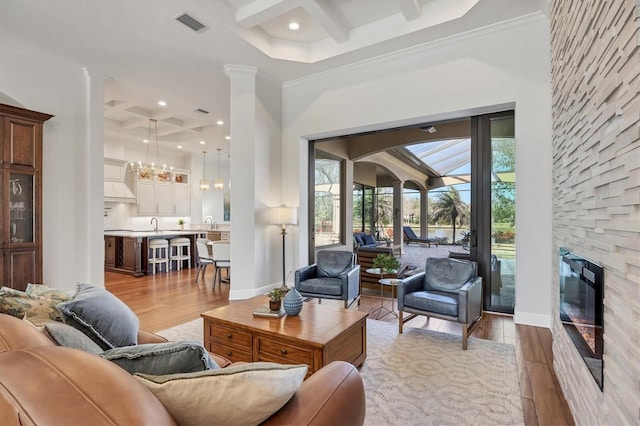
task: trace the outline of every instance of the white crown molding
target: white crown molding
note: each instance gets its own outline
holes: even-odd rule
[[[234,64],[228,64],[224,66],[224,70],[227,77],[230,78],[232,77],[232,74],[242,74],[255,77],[259,68],[255,66],[236,65]]]
[[[507,31],[517,27],[520,27],[542,21],[548,22],[547,16],[540,12],[536,12],[530,14],[474,29],[421,44],[349,64],[296,79],[283,82],[283,89],[291,88],[302,85],[309,84],[326,77],[330,77],[337,73],[349,71],[356,71],[363,68],[375,67],[387,62],[394,62],[406,57],[422,54],[431,50],[448,46],[483,36]]]

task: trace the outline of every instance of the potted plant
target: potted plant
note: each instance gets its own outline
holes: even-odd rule
[[[281,306],[282,300],[284,293],[281,288],[276,288],[272,290],[266,295],[269,297],[269,309],[272,311],[279,311]]]
[[[380,273],[397,273],[400,267],[400,263],[398,259],[393,255],[384,253],[385,254],[380,254],[375,257],[373,263],[373,268],[380,268]]]
[[[184,219],[180,218],[178,220],[178,225],[180,230],[184,229],[184,223],[185,223]]]

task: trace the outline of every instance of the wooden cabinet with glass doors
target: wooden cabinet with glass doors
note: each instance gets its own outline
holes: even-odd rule
[[[2,184],[0,188],[1,235],[0,242],[0,277],[2,285],[23,291],[28,283],[42,283],[42,146],[43,124],[51,115],[12,106],[0,104],[0,180]]]

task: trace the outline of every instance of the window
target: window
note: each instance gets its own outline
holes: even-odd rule
[[[373,233],[374,227],[374,219],[373,215],[374,207],[374,192],[375,188],[361,184],[355,183],[353,185],[353,232],[359,232],[364,231],[368,233]]]
[[[340,160],[320,151],[316,151],[314,165],[314,185],[315,201],[314,205],[315,217],[314,216],[315,231],[314,235],[315,247],[321,247],[339,244],[343,241],[342,228],[342,214],[341,210],[342,198],[343,162]]]

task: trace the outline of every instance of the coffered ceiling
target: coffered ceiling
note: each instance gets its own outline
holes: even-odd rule
[[[229,118],[229,82],[224,73],[224,64],[252,65],[276,82],[285,82],[394,51],[431,42],[541,11],[548,0],[134,0],[87,1],[83,0],[0,0],[0,42],[105,77],[105,138],[135,145],[147,137],[149,118],[158,119],[158,133],[161,149],[199,153],[204,148],[213,153],[217,147],[228,152]],[[288,26],[293,20],[299,24],[300,30],[292,31]],[[175,18],[186,16],[188,27]],[[167,106],[157,105],[160,100],[167,101]],[[199,23],[203,28],[194,30]]]

